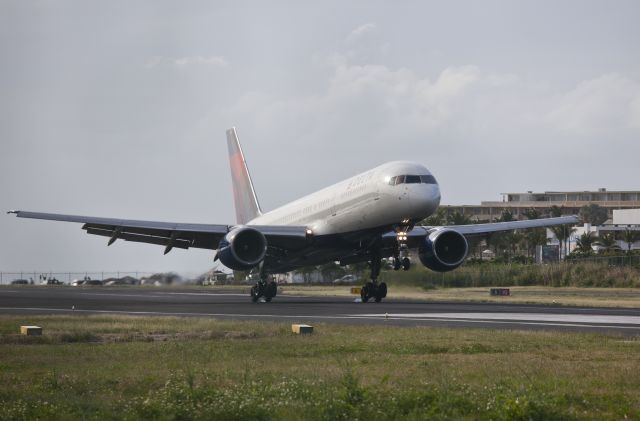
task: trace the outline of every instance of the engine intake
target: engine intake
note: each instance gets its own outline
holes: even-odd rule
[[[259,231],[253,228],[244,226],[235,228],[228,233],[221,241],[218,248],[218,257],[223,265],[233,270],[247,270],[256,266],[265,259],[267,248],[267,241],[264,235]]]
[[[423,246],[419,250],[419,258],[423,265],[434,271],[441,272],[445,272],[450,271],[460,266],[466,258],[468,251],[468,243],[465,237],[456,231],[450,229],[442,228],[433,231],[427,237]]]

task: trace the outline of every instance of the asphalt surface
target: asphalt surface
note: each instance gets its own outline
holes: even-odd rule
[[[350,297],[322,297],[279,295],[270,303],[252,303],[244,289],[230,290],[171,288],[32,286],[10,287],[0,287],[0,314],[122,314],[158,316],[205,317],[242,320],[265,320],[304,323],[322,322],[367,325],[381,325],[463,327],[501,329],[536,329],[577,331],[640,336],[640,309],[623,309],[484,303],[434,302],[388,299],[380,303],[361,303]]]

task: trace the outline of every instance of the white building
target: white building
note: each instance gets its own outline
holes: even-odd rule
[[[568,243],[568,251],[569,253],[575,249],[577,241],[581,235],[588,232],[592,232],[597,237],[610,233],[618,234],[627,230],[638,232],[638,240],[632,244],[632,250],[640,249],[640,209],[623,209],[619,210],[613,210],[613,218],[609,220],[602,225],[598,226],[591,226],[591,224],[585,224],[576,228],[576,231],[571,236]],[[550,240],[550,244],[558,244],[551,230],[547,230],[547,236]],[[627,250],[628,244],[621,240],[617,240],[618,246],[623,250]]]

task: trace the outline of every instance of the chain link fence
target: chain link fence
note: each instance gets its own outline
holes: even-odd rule
[[[132,282],[139,281],[144,278],[151,276],[158,272],[146,271],[71,271],[66,272],[40,271],[0,271],[0,285],[21,284],[32,284],[36,285],[45,284],[50,281],[56,280],[62,283],[70,284],[75,280],[97,280],[103,282],[111,280],[121,280],[126,278],[132,280]]]

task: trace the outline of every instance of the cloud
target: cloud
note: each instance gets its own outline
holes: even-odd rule
[[[359,26],[351,31],[347,37],[345,42],[353,42],[360,38],[366,34],[375,30],[376,28],[376,23],[370,22]]]
[[[223,56],[210,56],[206,57],[202,56],[190,56],[188,57],[171,58],[167,57],[155,57],[148,62],[146,66],[150,68],[162,66],[172,66],[180,68],[191,66],[201,66],[224,67],[228,66],[228,62]]]
[[[548,118],[552,125],[563,130],[580,133],[599,132],[605,130],[640,127],[640,83],[623,75],[613,73],[580,82],[575,88],[552,99],[552,106]]]

